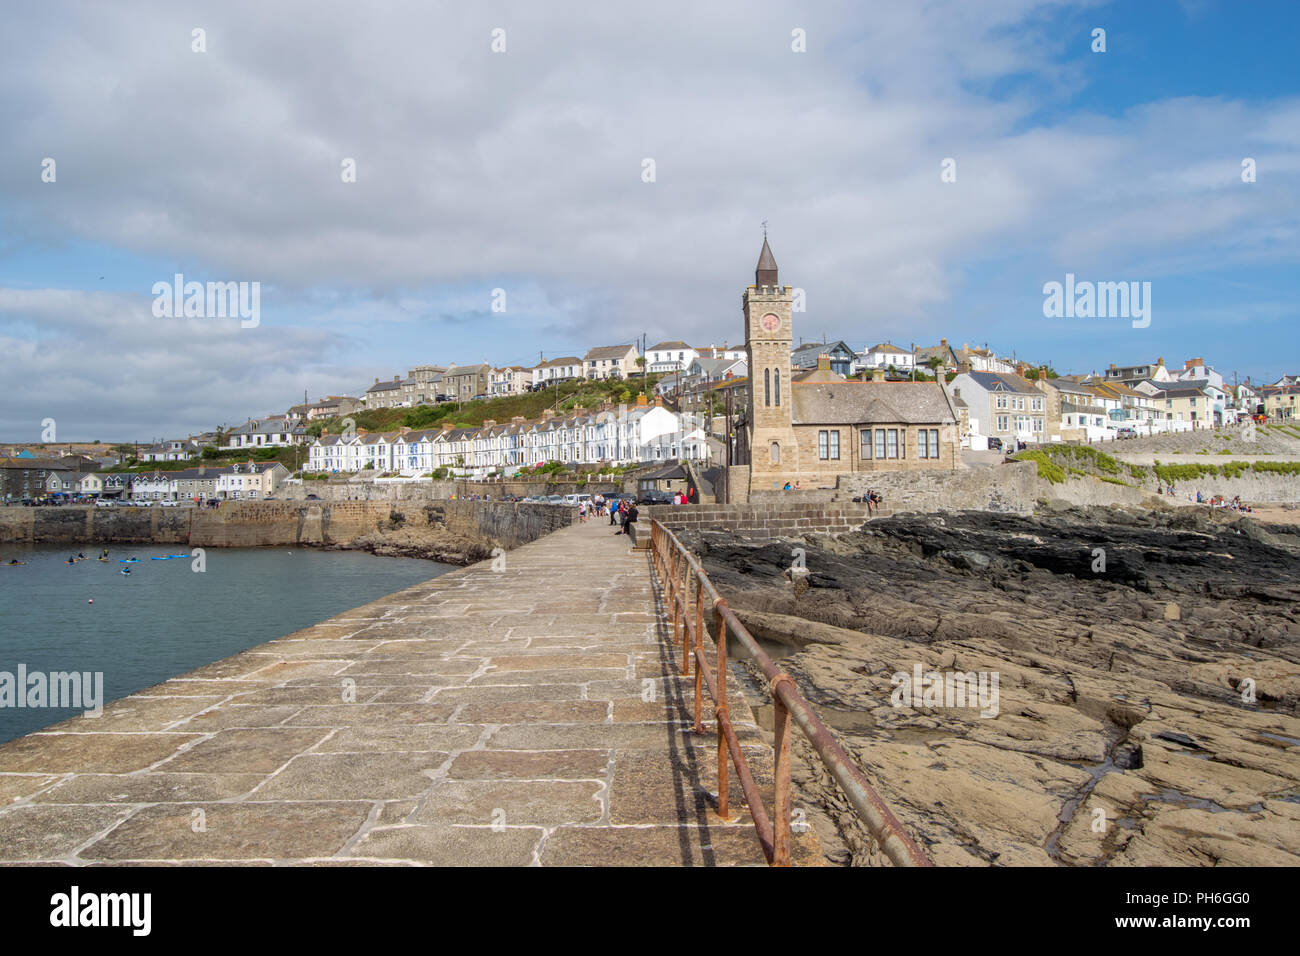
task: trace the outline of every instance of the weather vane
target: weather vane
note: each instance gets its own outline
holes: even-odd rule
[[[765,240],[767,237],[767,220],[763,220],[761,224],[762,224]]]

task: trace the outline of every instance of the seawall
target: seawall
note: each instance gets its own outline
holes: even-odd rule
[[[636,479],[584,483],[531,480],[478,481],[448,480],[389,481],[359,478],[346,479],[308,480],[297,483],[282,483],[276,490],[277,497],[284,500],[305,502],[311,494],[322,502],[365,501],[395,502],[431,501],[489,496],[494,500],[506,495],[520,496],[586,493],[593,494],[636,490]]]
[[[118,508],[73,507],[0,508],[0,543],[61,543],[94,544],[161,543],[206,547],[308,546],[354,548],[433,557],[455,563],[478,560],[497,547],[511,549],[573,523],[572,509],[550,505],[459,500],[426,502],[225,502],[217,509],[184,507]]]

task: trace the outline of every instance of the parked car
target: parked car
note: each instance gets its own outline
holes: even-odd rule
[[[309,494],[306,496],[306,500],[311,500],[316,501],[320,500],[319,496],[315,494]]]
[[[646,505],[654,505],[671,504],[673,500],[673,496],[670,492],[653,489],[647,489],[642,492],[638,503]]]
[[[95,501],[95,507],[112,507],[114,503],[113,499],[101,498]]]
[[[1138,433],[1134,428],[1128,427],[1122,427],[1117,430],[1117,438],[1123,439],[1134,438],[1138,437]]]
[[[1003,450],[1003,443],[1001,439],[996,437],[990,437],[988,440],[988,450],[1000,451]]]

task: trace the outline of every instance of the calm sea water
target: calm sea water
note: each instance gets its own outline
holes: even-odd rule
[[[190,557],[153,562],[155,556],[186,553],[181,545],[112,546],[107,564],[95,560],[104,546],[0,545],[0,565],[12,559],[29,562],[23,567],[0,567],[0,671],[16,676],[22,663],[30,674],[64,671],[103,672],[104,703],[313,624],[352,608],[454,569],[450,566],[424,560],[373,556],[367,553],[266,548],[206,549],[206,571],[196,574]],[[5,707],[0,696],[0,743],[83,712],[79,709]],[[90,558],[70,566],[64,562],[81,550]],[[119,560],[137,556],[139,563],[125,565]],[[119,573],[125,566],[133,571],[128,577]]]

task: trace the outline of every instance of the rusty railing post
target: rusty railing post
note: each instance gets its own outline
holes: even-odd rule
[[[703,595],[704,591],[701,579],[697,576],[695,581],[696,597],[695,645],[693,650],[694,654],[703,656]],[[703,680],[703,668],[697,656],[695,664],[695,712],[694,733],[703,734],[702,718]],[[701,568],[697,573],[702,576],[703,572]]]
[[[717,740],[718,812],[724,821],[730,818],[728,803],[729,793],[728,770],[728,757],[726,743],[720,722],[727,717],[729,710],[727,703],[727,665],[726,661],[727,629],[725,617],[717,611],[717,603],[715,603],[717,662],[717,681],[718,698],[715,702],[715,725]]]
[[[672,645],[675,649],[681,636],[681,603],[677,598],[681,588],[680,573],[681,555],[673,548],[672,555],[672,570],[668,572],[668,580],[673,582],[669,588],[672,598]]]
[[[691,663],[688,648],[689,644],[688,605],[690,590],[689,562],[686,553],[678,544],[680,561],[678,567],[679,583],[678,594],[680,603],[681,629],[680,635],[682,656],[681,665],[683,676],[689,676],[691,672]]]
[[[790,829],[791,819],[790,780],[790,713],[781,699],[778,690],[780,683],[792,680],[783,673],[771,682],[774,722],[774,791],[773,824],[774,866],[790,866]]]

